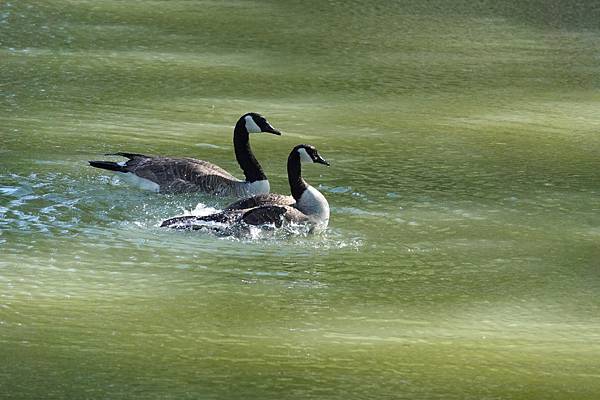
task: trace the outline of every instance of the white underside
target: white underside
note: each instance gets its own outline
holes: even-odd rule
[[[159,192],[160,186],[156,183],[152,181],[138,176],[130,172],[126,173],[119,173],[118,175],[122,180],[140,188],[140,189],[147,190],[155,192]]]
[[[156,192],[160,192],[160,185],[148,179],[140,177],[130,172],[128,173],[119,173],[117,174],[120,179],[128,183],[141,189]],[[243,185],[239,195],[245,195],[250,196],[269,193],[270,189],[270,185],[268,180],[263,180],[250,183],[246,182]]]

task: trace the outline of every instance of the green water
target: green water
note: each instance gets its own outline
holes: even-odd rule
[[[0,8],[0,399],[388,399],[598,399],[600,388],[600,10],[594,1],[460,2],[424,1],[2,1]],[[110,174],[87,167],[87,161],[118,150],[208,159],[240,176],[231,145],[232,126],[247,111],[261,111],[284,136],[256,135],[251,143],[276,192],[288,193],[284,161],[294,144],[313,143],[333,166],[306,166],[305,178],[325,194],[332,208],[330,227],[322,236],[239,240],[157,228],[161,220],[195,208],[198,203],[219,209],[226,201],[195,195],[160,195],[133,189]]]

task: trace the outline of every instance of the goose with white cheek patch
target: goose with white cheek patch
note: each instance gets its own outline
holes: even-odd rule
[[[272,127],[264,117],[256,113],[248,113],[241,116],[234,127],[233,141],[236,158],[245,176],[245,180],[240,180],[219,166],[206,161],[190,158],[153,157],[140,154],[120,152],[106,155],[114,155],[126,157],[128,161],[119,162],[101,161],[89,161],[91,166],[116,172],[123,178],[144,189],[164,193],[180,193],[199,192],[219,196],[232,196],[242,198],[258,194],[269,193],[270,187],[269,182],[261,166],[256,159],[250,146],[249,137],[251,133],[267,132],[277,135],[282,135],[280,131]]]
[[[288,158],[287,166],[288,178],[292,196],[286,196],[278,194],[263,194],[241,200],[230,205],[221,212],[205,216],[184,216],[176,217],[163,221],[161,227],[198,230],[205,228],[220,233],[226,233],[236,229],[250,226],[273,225],[279,228],[285,224],[300,224],[309,226],[312,232],[318,232],[324,230],[328,225],[330,213],[329,204],[323,195],[316,189],[307,183],[301,176],[301,163],[317,163],[329,166],[328,162],[322,158],[315,147],[305,144],[295,146]]]

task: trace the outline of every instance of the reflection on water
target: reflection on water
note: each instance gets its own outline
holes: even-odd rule
[[[599,390],[600,331],[597,262],[600,258],[598,186],[598,11],[593,2],[481,2],[448,5],[442,2],[114,2],[27,1],[0,3],[0,358],[0,387],[7,398],[418,398],[471,399],[516,398],[595,399]],[[308,141],[326,152],[333,166],[325,173],[308,168],[303,173],[330,201],[330,227],[321,235],[263,235],[241,239],[159,229],[161,221],[176,214],[213,212],[231,201],[198,195],[161,195],[132,188],[110,173],[87,168],[87,160],[115,151],[198,157],[237,172],[231,144],[231,127],[237,115],[249,111],[264,112],[285,134],[276,141],[253,136],[252,145],[276,192],[289,193],[284,162],[291,146]]]

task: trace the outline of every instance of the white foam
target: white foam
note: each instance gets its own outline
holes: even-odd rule
[[[198,203],[194,209],[189,211],[186,211],[183,215],[205,216],[208,215],[216,213],[221,211],[221,210],[208,206],[203,203]]]

